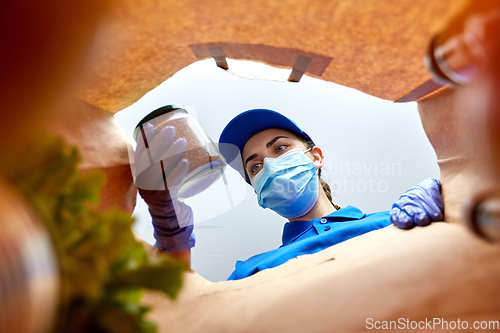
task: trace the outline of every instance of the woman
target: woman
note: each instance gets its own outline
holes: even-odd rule
[[[235,168],[254,189],[260,206],[271,209],[288,220],[283,231],[283,244],[280,248],[254,256],[243,262],[239,261],[229,279],[241,279],[262,270],[280,265],[300,255],[314,253],[349,239],[390,225],[391,221],[400,228],[409,228],[415,225],[425,225],[442,218],[442,205],[439,180],[427,180],[407,192],[394,205],[390,216],[388,211],[366,215],[353,206],[342,208],[333,203],[329,187],[321,178],[321,169],[324,163],[324,157],[321,148],[315,145],[310,136],[299,128],[295,122],[275,111],[264,109],[255,109],[243,112],[230,121],[221,134],[219,141],[219,149],[230,165]],[[186,259],[190,258],[190,248],[194,246],[192,211],[188,206],[175,200],[175,195],[170,196],[168,191],[149,191],[141,189],[140,183],[137,183],[141,195],[149,206],[155,230],[156,247]],[[179,139],[172,143],[173,128],[164,128],[161,133],[154,133],[153,126],[144,126],[145,130],[151,132],[149,137],[155,136],[155,141],[165,147],[154,161],[158,161],[165,156],[179,156],[166,162],[173,170],[167,178],[168,188],[172,193],[187,171],[187,161],[180,158],[180,154],[173,153],[185,151],[185,141]],[[138,148],[136,161],[145,160],[145,154]]]

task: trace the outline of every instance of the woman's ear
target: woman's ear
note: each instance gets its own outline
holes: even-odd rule
[[[322,168],[322,167],[324,163],[324,156],[321,148],[317,146],[314,146],[311,150],[310,152],[313,157],[312,160],[316,167],[318,169]]]

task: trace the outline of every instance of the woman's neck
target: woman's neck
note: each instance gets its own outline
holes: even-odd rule
[[[290,222],[297,221],[311,220],[314,218],[318,218],[318,219],[322,217],[330,214],[336,210],[326,195],[323,189],[320,187],[318,199],[313,207],[309,212],[302,216],[295,218],[288,219]]]

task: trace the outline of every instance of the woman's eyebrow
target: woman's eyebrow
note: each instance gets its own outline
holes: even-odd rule
[[[268,148],[274,144],[278,139],[283,138],[287,138],[289,137],[285,136],[281,135],[283,136],[278,136],[274,138],[266,144],[266,148]],[[257,154],[253,154],[247,158],[245,162],[245,170],[246,168],[247,163],[258,156]]]
[[[278,139],[283,138],[289,138],[286,136],[277,136],[266,144],[266,148],[268,148],[274,144]]]
[[[256,154],[254,154],[252,155],[246,159],[245,164],[245,168],[246,170],[247,163],[251,160],[257,157],[258,155]]]

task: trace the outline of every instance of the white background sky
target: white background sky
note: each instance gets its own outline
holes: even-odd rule
[[[415,103],[397,104],[371,96],[350,88],[306,76],[299,83],[279,82],[288,78],[291,70],[274,68],[263,64],[246,61],[228,60],[230,70],[247,77],[268,77],[274,80],[250,80],[229,73],[217,67],[212,58],[192,64],[183,69],[131,106],[117,113],[116,118],[129,137],[137,123],[150,112],[164,105],[175,103],[182,104],[196,117],[211,139],[216,143],[225,125],[236,115],[246,110],[256,108],[268,108],[282,113],[295,121],[322,148],[325,155],[325,164],[322,176],[331,185],[335,202],[341,206],[353,205],[368,213],[390,209],[392,204],[401,194],[427,177],[440,178],[434,152],[424,133]],[[211,281],[225,280],[231,273],[237,260],[244,260],[253,255],[277,248],[281,245],[282,228],[286,220],[273,212],[259,207],[253,190],[235,171],[228,167],[225,171],[229,186],[225,187],[221,179],[213,186],[201,194],[185,201],[193,208],[195,216],[195,232],[197,243],[192,252],[192,265],[194,270]],[[154,243],[151,221],[146,204],[139,197],[134,215],[136,219],[134,230],[149,242]]]

